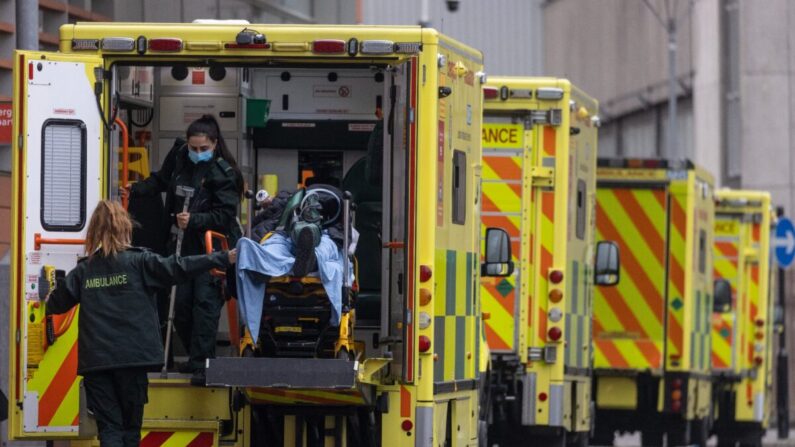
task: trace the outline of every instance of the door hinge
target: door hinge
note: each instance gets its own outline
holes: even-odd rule
[[[23,135],[19,133],[18,138],[18,149],[23,149],[24,141]]]
[[[17,328],[15,334],[15,340],[18,345],[21,341],[21,333],[19,328]]]
[[[559,126],[562,122],[562,109],[550,109],[548,110],[536,110],[530,111],[530,119],[533,124],[546,124],[554,126]]]
[[[548,187],[553,186],[554,180],[554,169],[546,167],[532,167],[531,170],[532,185],[538,187]]]

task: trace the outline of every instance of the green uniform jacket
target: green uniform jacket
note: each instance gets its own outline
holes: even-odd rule
[[[184,238],[182,254],[204,254],[204,235],[207,230],[212,230],[226,235],[230,247],[234,247],[241,234],[236,218],[240,197],[236,187],[234,170],[224,159],[217,157],[208,162],[195,164],[189,160],[185,140],[177,139],[159,170],[146,179],[132,185],[131,191],[133,195],[149,196],[166,192],[165,210],[169,215],[169,221],[175,223],[174,216],[182,211],[184,199],[175,194],[177,185],[189,186],[195,189],[189,208],[191,215]]]
[[[212,268],[226,268],[228,264],[227,252],[216,252],[210,255],[180,257],[162,257],[145,249],[131,248],[110,258],[99,256],[81,259],[75,268],[63,279],[59,280],[57,286],[50,295],[47,304],[47,314],[61,314],[80,303],[78,335],[78,374],[102,370],[132,367],[162,367],[164,354],[157,311],[156,291],[185,281]]]

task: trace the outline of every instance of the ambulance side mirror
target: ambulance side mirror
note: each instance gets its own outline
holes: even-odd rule
[[[504,277],[509,276],[513,273],[514,267],[511,251],[510,239],[506,231],[500,228],[489,228],[486,230],[485,251],[485,261],[481,266],[481,276],[486,277]]]
[[[725,279],[718,279],[714,281],[714,293],[713,312],[718,313],[726,313],[731,311],[732,305],[732,294],[731,283]]]
[[[599,241],[596,246],[595,275],[594,284],[601,286],[613,286],[619,283],[620,276],[620,262],[619,249],[616,243],[612,241]]]

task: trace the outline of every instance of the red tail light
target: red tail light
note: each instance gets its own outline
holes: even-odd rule
[[[548,397],[547,393],[541,392],[538,396],[539,401],[544,402],[548,399]]]
[[[420,280],[421,282],[425,282],[431,279],[432,275],[432,270],[429,266],[425,265],[421,265],[420,268]]]
[[[683,380],[679,378],[672,380],[672,388],[677,390],[682,388],[683,382]]]
[[[755,357],[754,358],[754,364],[757,366],[761,366],[763,363],[763,358],[759,356]]]
[[[755,325],[760,328],[764,326],[764,320],[760,318],[755,320]]]
[[[157,51],[174,52],[181,51],[183,43],[181,39],[173,38],[156,38],[149,40],[149,50],[153,51]]]
[[[553,327],[548,330],[548,335],[549,339],[553,341],[557,341],[561,339],[562,335],[562,332],[560,328],[556,327]]]
[[[563,280],[563,272],[559,270],[554,270],[549,273],[549,280],[554,284],[558,284],[562,282]]]
[[[413,429],[413,423],[411,420],[405,419],[407,420],[402,421],[401,426],[402,430],[403,430],[407,432]]]
[[[498,96],[499,92],[497,88],[493,87],[484,87],[483,90],[484,99],[496,99]]]
[[[677,401],[672,401],[670,407],[673,412],[680,412],[682,406],[681,401]]]
[[[422,334],[419,338],[418,346],[419,352],[424,353],[429,351],[431,347],[431,341],[429,337]]]
[[[661,164],[660,160],[644,160],[642,164],[646,168],[658,168],[662,165]]]
[[[312,44],[312,51],[316,53],[344,53],[346,50],[346,42],[341,40],[315,40]]]

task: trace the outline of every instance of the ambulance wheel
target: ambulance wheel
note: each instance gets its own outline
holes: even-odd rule
[[[720,437],[719,435],[717,443],[717,447],[736,447],[737,443],[735,439],[726,436]]]
[[[744,439],[739,442],[739,447],[762,447],[762,438],[763,436],[761,432],[744,435]]]
[[[692,422],[692,426],[690,444],[695,445],[699,447],[706,447],[710,432],[710,423],[709,419],[706,418],[698,420]]]
[[[687,446],[691,445],[692,421],[685,421],[682,423],[674,424],[674,430],[668,431],[667,435],[668,447],[676,447]]]
[[[614,445],[615,431],[608,431],[608,429],[600,429],[599,424],[595,427],[593,436],[591,437],[590,444],[596,446],[606,446],[610,447]]]
[[[657,428],[649,428],[642,431],[641,434],[641,445],[648,447],[663,447],[663,433],[661,429]]]
[[[569,447],[589,447],[589,432],[571,432],[567,434],[567,441],[566,445]]]
[[[534,445],[549,447],[567,447],[567,438],[565,429],[553,429],[548,432],[541,435],[534,439],[538,441]]]

